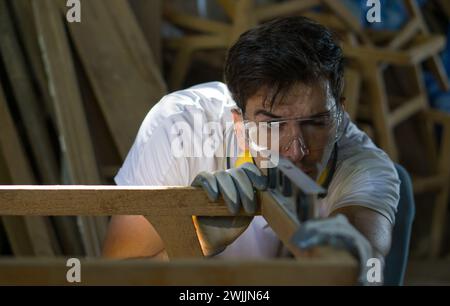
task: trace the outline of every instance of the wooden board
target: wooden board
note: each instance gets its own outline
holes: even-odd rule
[[[87,260],[81,261],[81,285],[176,285],[183,286],[228,285],[276,286],[289,285],[352,285],[356,284],[358,269],[354,263],[342,262],[338,259],[329,258],[325,259],[311,259],[293,260],[226,261],[218,260],[179,260],[168,263],[145,260],[114,261],[98,260]],[[74,285],[67,282],[66,276],[68,270],[65,259],[40,261],[32,260],[10,260],[2,259],[0,263],[0,285]]]
[[[69,25],[71,35],[102,111],[122,159],[125,158],[136,136],[139,127],[148,111],[166,93],[165,85],[151,51],[141,31],[127,2],[122,0],[99,0],[95,1],[84,1],[83,6],[83,22]]]
[[[197,215],[202,216],[224,216],[231,215],[222,200],[217,203],[212,203],[201,189],[190,187],[159,187],[88,185],[71,186],[67,185],[51,186],[39,186],[35,185],[25,186],[6,186],[0,186],[0,215],[50,215],[54,216],[67,215],[84,215],[101,216],[124,215],[142,215],[154,217],[187,216]]]
[[[174,258],[202,257],[191,218],[193,216],[231,216],[223,200],[212,203],[202,189],[189,187],[132,187],[110,186],[0,186],[0,215],[91,215],[145,215],[165,241],[167,253]],[[300,225],[295,216],[286,212],[282,204],[277,203],[268,192],[264,192],[259,195],[261,202],[261,210],[255,214],[263,216],[278,236],[296,257],[300,258],[304,256],[290,241],[294,232],[298,229]],[[343,262],[350,262],[356,264],[354,259],[345,251],[329,250],[329,248],[319,248],[314,253],[315,257],[327,258],[331,255]]]
[[[18,256],[27,256],[31,255],[48,256],[52,256],[59,251],[54,232],[49,223],[48,218],[42,217],[32,217],[28,216],[22,217],[8,217],[4,216],[2,219],[13,253]],[[0,158],[6,169],[7,173],[5,177],[8,181],[0,181],[2,183],[25,184],[30,184],[35,182],[32,171],[27,159],[18,135],[8,108],[1,83],[0,84]]]
[[[60,146],[63,156],[63,161],[67,169],[66,175],[67,179],[64,183],[77,183],[92,184],[99,183],[100,179],[92,143],[75,74],[68,41],[64,29],[64,25],[58,2],[50,0],[45,0],[38,3],[33,0],[33,9],[40,43],[51,91],[51,97],[57,120],[57,125],[59,133]],[[81,230],[87,254],[91,256],[100,255],[100,242],[102,238],[98,236],[96,221],[88,217],[84,217],[79,220],[81,225]],[[103,220],[98,221],[105,226]]]
[[[58,173],[57,160],[55,154],[52,149],[52,143],[46,126],[45,117],[45,112],[42,111],[42,106],[35,93],[30,75],[24,55],[17,39],[17,34],[14,29],[13,21],[11,18],[9,9],[6,0],[0,0],[0,36],[2,37],[0,41],[0,51],[11,85],[15,100],[21,116],[36,164],[44,183],[49,184],[54,184],[58,183]]]
[[[138,23],[149,45],[154,56],[155,62],[158,66],[161,71],[162,68],[162,42],[161,38],[162,22],[162,0],[154,0],[150,1],[146,0],[129,0],[134,13],[136,17]]]
[[[31,3],[32,0],[17,0],[13,1],[10,1],[14,14],[20,39],[24,46],[23,50],[29,62],[33,77],[37,84],[38,93],[45,105],[45,110],[52,118],[54,122],[55,120],[53,109],[50,98],[48,84],[44,66],[40,50],[35,26]]]

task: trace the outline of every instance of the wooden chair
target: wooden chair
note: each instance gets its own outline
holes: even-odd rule
[[[425,63],[438,81],[442,89],[448,90],[449,86],[448,79],[438,54],[445,47],[445,39],[438,35],[432,35],[428,31],[418,6],[415,0],[405,0],[405,5],[411,18],[399,32],[368,32],[369,36],[373,41],[373,46],[345,46],[345,54],[359,63],[367,93],[365,98],[369,102],[365,105],[359,105],[359,117],[370,119],[373,123],[378,144],[390,155],[393,160],[399,160],[398,151],[394,133],[395,128],[402,123],[411,119],[415,119],[419,130],[427,158],[432,168],[430,176],[414,178],[414,189],[416,194],[433,191],[437,192],[437,196],[432,220],[430,256],[435,257],[440,253],[442,237],[445,225],[449,189],[448,180],[450,173],[450,149],[448,145],[450,134],[448,127],[450,120],[450,115],[430,109],[423,79],[422,64]],[[404,80],[406,91],[411,94],[401,102],[393,96],[388,97],[383,72],[389,66],[408,67],[408,75],[400,76]],[[443,127],[440,148],[435,143],[436,136],[434,132],[435,124]],[[398,105],[391,111],[393,102]]]
[[[337,25],[342,29],[350,30],[367,44],[371,44],[363,34],[363,31],[357,19],[352,16],[340,2],[331,0],[291,0],[276,4],[256,5],[254,0],[215,0],[227,14],[230,22],[217,21],[198,17],[179,12],[167,5],[164,8],[164,16],[166,20],[183,29],[197,32],[200,34],[187,34],[179,38],[166,39],[166,46],[176,51],[176,57],[172,65],[169,80],[169,86],[172,90],[181,88],[191,63],[193,53],[197,51],[216,49],[226,49],[232,45],[239,35],[258,24],[278,17],[302,14],[327,24]],[[309,12],[309,10],[316,7],[322,7],[328,11],[327,15]]]

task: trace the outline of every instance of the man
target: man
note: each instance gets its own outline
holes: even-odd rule
[[[203,186],[211,198],[223,195],[232,210],[238,211],[240,203],[247,210],[252,210],[256,201],[252,194],[244,191],[257,186],[254,177],[262,177],[264,156],[258,152],[249,157],[249,149],[262,146],[278,152],[327,189],[327,196],[321,200],[319,209],[322,222],[311,221],[312,233],[328,235],[338,228],[361,235],[357,240],[365,242],[370,254],[381,259],[388,253],[399,195],[399,180],[393,164],[385,153],[376,147],[369,138],[352,123],[344,110],[343,85],[343,57],[341,49],[328,29],[306,18],[290,17],[270,22],[244,33],[230,50],[225,65],[225,84],[218,82],[203,84],[167,95],[149,112],[140,129],[136,140],[115,180],[118,185],[138,185]],[[280,256],[280,242],[262,217],[246,218],[195,218],[198,232],[205,255],[222,257],[271,258]],[[154,229],[142,216],[119,216],[113,218],[104,249],[105,257],[165,257],[163,243]],[[214,133],[217,143],[224,143],[226,154],[200,157],[195,154],[175,154],[174,145],[180,135],[173,131],[176,126],[187,126],[193,148],[202,148],[203,138],[195,128],[195,124],[205,125],[211,122],[217,123],[219,132]],[[262,143],[246,128],[251,122],[261,124],[270,130],[275,128],[279,135],[274,143]],[[307,248],[320,241],[312,239],[307,234],[298,244]],[[230,198],[227,190],[242,197]]]

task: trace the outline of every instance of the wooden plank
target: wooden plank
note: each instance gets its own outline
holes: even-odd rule
[[[177,38],[170,39],[166,40],[166,43],[169,48],[184,49],[190,49],[192,50],[205,49],[226,48],[228,44],[227,39],[228,41],[228,36],[210,35],[194,35],[192,36],[188,36]]]
[[[46,125],[44,113],[34,90],[30,77],[25,58],[20,47],[7,4],[6,0],[0,0],[0,35],[2,38],[0,41],[0,50],[7,73],[10,80],[15,99],[20,112],[31,147],[32,153],[37,165],[40,174],[45,184],[56,184],[58,181],[58,173],[57,160],[55,154],[52,149],[52,143]]]
[[[393,131],[389,124],[389,117],[388,100],[386,94],[386,90],[381,70],[376,63],[367,62],[363,63],[362,62],[364,83],[368,92],[369,102],[372,115],[373,125],[375,126],[377,143],[388,154],[392,160],[396,161],[398,158],[398,152]]]
[[[348,114],[352,120],[355,120],[358,112],[361,87],[361,83],[362,83],[360,75],[358,71],[354,69],[347,67],[344,74],[345,78],[345,86],[344,90],[345,104],[345,109]]]
[[[413,177],[413,189],[415,194],[419,194],[427,192],[439,192],[447,182],[448,180],[448,175],[434,175],[436,176],[422,177]]]
[[[174,258],[202,257],[201,249],[192,220],[192,216],[231,216],[223,200],[211,204],[203,189],[188,187],[136,187],[100,186],[0,186],[0,215],[87,215],[144,215],[160,234],[165,244],[169,257]],[[305,253],[298,250],[296,246],[291,244],[292,235],[297,231],[300,225],[295,216],[288,212],[282,204],[277,203],[269,193],[265,192],[258,195],[261,200],[261,211],[255,214],[262,215],[293,254],[298,258],[303,258]],[[331,255],[343,262],[349,262],[355,264],[355,260],[345,250],[332,250],[327,247],[314,249],[308,256],[326,258]],[[242,211],[240,215],[246,215]]]
[[[42,52],[44,56],[44,61],[51,90],[51,96],[56,116],[61,150],[68,169],[67,173],[70,183],[94,184],[100,182],[100,177],[98,171],[91,139],[89,132],[76,78],[67,38],[64,31],[64,26],[57,2],[49,0],[39,1],[33,1],[33,8]],[[82,225],[83,237],[88,255],[100,255],[100,238],[95,235],[96,231],[92,219],[84,218],[80,219]]]
[[[228,17],[232,20],[235,18],[235,14],[236,0],[217,0],[218,4],[222,7]]]
[[[319,13],[312,11],[309,11],[301,13],[302,16],[309,18],[315,21],[336,31],[345,31],[348,29],[342,21],[337,16],[330,13],[321,12]]]
[[[325,259],[312,258],[297,260],[266,260],[252,261],[246,260],[238,261],[206,260],[178,260],[169,262],[158,262],[146,260],[113,261],[101,260],[81,260],[81,285],[176,285],[180,286],[239,285],[267,286],[272,285],[280,286],[285,285],[351,285],[356,284],[358,269],[355,263],[346,262],[330,257]],[[66,279],[67,268],[65,259],[49,260],[14,260],[2,259],[0,263],[0,285],[74,285],[68,283]]]
[[[97,1],[86,1],[83,5],[84,19],[82,23],[69,25],[70,33],[96,96],[122,159],[125,158],[134,140],[140,125],[145,116],[153,105],[163,96],[166,90],[164,82],[155,62],[152,54],[127,2],[120,0],[99,0]]]
[[[296,256],[300,256],[299,249],[291,244],[291,239],[294,234],[298,229],[300,225],[299,221],[294,218],[285,207],[276,203],[272,197],[272,196],[265,192],[259,194],[262,204],[261,208],[261,212],[274,231],[286,247]]]
[[[365,45],[370,46],[373,44],[371,42],[364,33],[361,25],[359,21],[345,6],[342,2],[333,0],[321,0],[321,2],[331,10],[335,14],[341,19],[343,23],[347,25],[348,29],[355,33],[364,43]]]
[[[444,235],[447,224],[447,216],[450,192],[450,186],[448,182],[450,175],[450,121],[447,115],[447,121],[443,126],[442,141],[439,153],[439,161],[438,168],[440,173],[447,176],[447,180],[438,194],[433,212],[431,235],[431,251],[430,253],[431,257],[436,258],[441,254]]]
[[[419,30],[420,26],[420,23],[418,19],[412,19],[401,29],[389,43],[387,47],[391,49],[398,49],[405,45],[406,43],[410,41],[413,36],[416,35]]]
[[[143,215],[151,217],[204,215],[209,216],[225,216],[230,215],[222,200],[217,203],[211,204],[203,190],[190,187],[139,187],[129,186],[125,187],[119,186],[94,185],[78,186],[63,185],[59,186],[6,186],[0,186],[0,215],[48,215],[57,216],[84,215],[101,216],[124,215]]]
[[[229,35],[231,27],[230,25],[222,22],[215,21],[186,14],[175,11],[172,7],[166,6],[164,9],[164,16],[168,21],[177,26],[188,29],[202,32],[206,33],[217,34],[224,36]]]
[[[203,255],[193,222],[192,216],[160,216],[156,217],[148,216],[147,219],[156,230],[160,236],[164,243],[165,249],[169,258],[171,259],[182,258],[201,258]]]
[[[15,18],[20,34],[20,38],[24,45],[24,51],[31,65],[31,68],[39,89],[42,99],[45,103],[46,110],[51,116],[54,122],[55,120],[52,104],[51,106],[50,96],[48,88],[48,84],[44,66],[37,39],[37,35],[35,26],[31,3],[32,0],[17,0],[15,1],[9,1],[12,5],[16,20]]]
[[[136,17],[138,23],[151,49],[154,56],[155,62],[158,66],[161,71],[162,68],[162,44],[161,35],[162,25],[162,4],[163,0],[154,0],[150,1],[146,0],[130,0],[130,4]]]
[[[444,49],[446,44],[446,40],[444,36],[437,35],[433,35],[428,37],[424,39],[420,39],[420,43],[417,45],[412,47],[409,52],[412,59],[412,63],[420,63],[434,56],[440,52]]]
[[[297,15],[303,11],[310,9],[320,4],[320,0],[292,0],[290,1],[286,1],[281,3],[273,4],[261,5],[256,8],[255,12],[256,18],[258,22],[263,22],[275,18],[291,15]]]
[[[3,223],[7,233],[14,254],[18,256],[36,255],[43,256],[53,256],[58,249],[55,240],[55,234],[49,224],[48,218],[27,216],[25,217],[3,217]],[[27,159],[8,108],[1,83],[0,84],[0,158],[3,159],[2,163],[4,163],[8,173],[8,183],[23,184],[29,184],[35,182],[33,173]],[[5,181],[0,183],[6,183]]]
[[[389,115],[389,125],[393,128],[395,127],[423,109],[426,102],[426,97],[421,94],[409,100],[404,102],[404,104],[398,107],[393,111]]]
[[[344,52],[344,56],[348,58],[357,60],[366,61],[381,62],[391,64],[407,66],[413,63],[413,59],[412,54],[405,51],[395,51],[384,48],[352,46],[346,43],[342,43],[342,47]]]
[[[254,13],[255,7],[255,0],[240,0],[236,2],[233,23],[231,33],[228,39],[228,45],[230,46],[234,44],[237,40],[241,34],[254,27],[257,26],[258,22]]]

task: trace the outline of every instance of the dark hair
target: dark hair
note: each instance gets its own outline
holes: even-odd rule
[[[297,83],[313,84],[321,80],[328,80],[333,94],[337,103],[340,99],[343,85],[343,71],[344,67],[342,50],[331,31],[325,27],[305,17],[289,17],[274,20],[261,25],[242,34],[238,40],[229,50],[225,65],[224,77],[232,96],[240,108],[245,112],[245,104],[250,97],[263,87],[268,87],[270,94],[266,99],[272,107],[279,97],[285,94]]]

